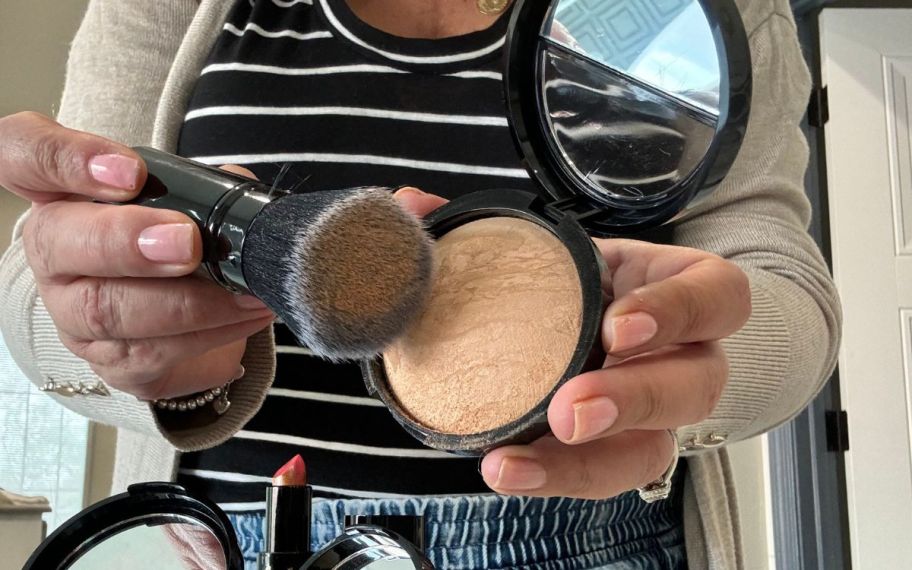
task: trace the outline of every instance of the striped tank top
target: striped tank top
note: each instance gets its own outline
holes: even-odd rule
[[[534,190],[509,134],[502,90],[502,56],[508,13],[487,30],[439,40],[405,39],[384,33],[360,20],[342,0],[240,0],[231,12],[197,82],[181,132],[178,153],[210,165],[237,164],[250,168],[260,179],[305,192],[371,185],[388,186],[412,185],[449,198],[484,189],[511,188]],[[341,497],[387,497],[489,493],[479,474],[477,459],[458,457],[422,447],[399,426],[382,403],[368,396],[357,364],[333,364],[311,356],[280,323],[276,325],[278,372],[261,411],[229,441],[212,449],[181,455],[178,481],[234,511],[263,509],[264,486],[275,469],[300,452],[309,466],[310,480],[319,495]]]

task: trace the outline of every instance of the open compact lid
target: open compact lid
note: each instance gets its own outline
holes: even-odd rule
[[[161,570],[195,569],[210,570],[243,570],[244,563],[236,536],[226,515],[215,504],[189,493],[181,486],[167,483],[144,483],[130,486],[128,491],[96,503],[69,519],[43,542],[25,564],[24,570],[98,570],[114,568]]]
[[[514,139],[530,173],[556,208],[573,213],[591,235],[606,236],[639,233],[667,222],[722,181],[738,154],[747,127],[751,95],[751,60],[747,36],[734,0],[668,0],[660,3],[637,0],[516,0],[508,31],[504,80],[508,111]]]
[[[152,482],[131,485],[126,492],[101,501],[73,516],[43,541],[25,564],[24,570],[107,570],[117,568],[136,570],[244,570],[245,564],[235,532],[226,514],[215,504],[175,484]],[[299,570],[432,570],[433,566],[414,544],[398,533],[378,525],[399,517],[355,517],[340,536],[301,565]],[[292,527],[285,532],[300,532]],[[398,526],[393,520],[390,526]]]

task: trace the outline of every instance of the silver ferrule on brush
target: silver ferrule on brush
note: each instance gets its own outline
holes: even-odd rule
[[[251,290],[245,279],[242,264],[242,254],[246,235],[251,223],[259,214],[265,206],[285,193],[274,192],[264,193],[261,188],[252,187],[253,185],[246,184],[234,188],[225,194],[213,209],[206,226],[207,233],[212,239],[211,255],[205,258],[204,265],[215,282],[233,292],[250,294]]]
[[[130,203],[150,207],[174,210],[184,213],[199,226],[203,242],[201,271],[222,287],[236,293],[252,293],[243,273],[242,252],[247,232],[253,221],[267,204],[287,194],[268,185],[227,171],[208,166],[150,148],[136,147],[136,151],[145,161],[148,171],[147,181],[139,195]]]

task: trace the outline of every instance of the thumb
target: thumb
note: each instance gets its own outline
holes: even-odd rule
[[[432,211],[446,204],[449,201],[436,195],[426,193],[414,187],[403,187],[394,193],[394,196],[405,210],[418,217],[424,217]]]

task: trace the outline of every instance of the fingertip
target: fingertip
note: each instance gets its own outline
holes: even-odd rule
[[[192,263],[195,254],[194,225],[185,223],[167,223],[153,225],[142,230],[137,240],[140,251],[146,260],[177,268]]]
[[[424,192],[417,188],[409,186],[405,186],[397,190],[393,195],[399,202],[403,209],[416,216],[423,217],[448,202],[445,198]]]
[[[403,186],[398,189],[394,192],[394,196],[399,197],[412,196],[416,197],[420,197],[427,196],[427,194],[418,188],[411,186]]]
[[[645,346],[657,336],[659,326],[655,318],[651,315],[643,311],[639,311],[617,316],[606,313],[602,323],[602,336],[603,346],[607,354],[616,354],[625,353]]]
[[[117,152],[103,151],[90,157],[87,164],[89,176],[98,184],[95,194],[97,198],[109,201],[127,201],[136,196],[145,184],[147,173],[145,164],[137,154],[131,150]]]
[[[503,453],[498,450],[494,450],[486,455],[482,460],[480,468],[480,472],[485,482],[490,488],[495,489],[499,476],[503,459]]]
[[[250,170],[244,167],[237,165],[231,164],[223,165],[218,168],[236,174],[255,180],[258,180],[258,177]]]
[[[547,414],[549,425],[554,436],[563,443],[569,443],[573,436],[575,423],[574,416],[572,396],[562,388],[554,396],[549,406]]]

